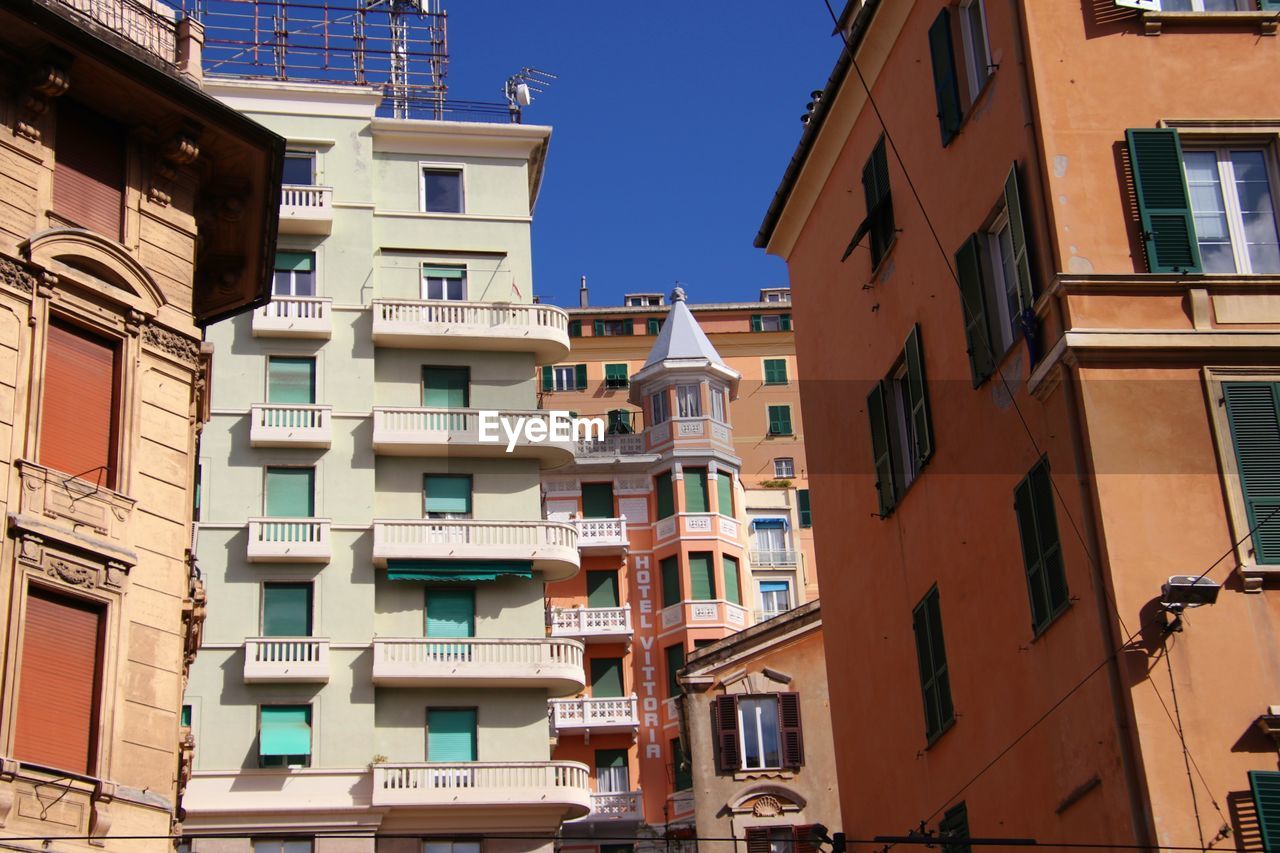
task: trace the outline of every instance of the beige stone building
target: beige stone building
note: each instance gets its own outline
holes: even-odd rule
[[[6,849],[168,851],[192,745],[181,725],[181,694],[203,619],[204,595],[189,554],[198,426],[205,410],[210,352],[201,345],[202,325],[264,302],[270,291],[270,254],[276,235],[283,140],[200,91],[198,25],[178,22],[164,6],[130,0],[11,0],[0,8],[0,263],[0,506],[7,521],[0,562],[0,845]]]

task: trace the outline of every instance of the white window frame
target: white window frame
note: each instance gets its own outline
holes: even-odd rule
[[[284,159],[306,159],[310,162],[311,168],[311,177],[309,183],[305,184],[284,184],[284,186],[318,186],[318,152],[313,150],[297,149],[287,149],[284,155]]]
[[[435,216],[452,216],[467,215],[467,170],[465,164],[459,163],[419,161],[418,166],[419,188],[418,198],[419,202],[419,212]],[[454,172],[459,173],[460,189],[460,211],[456,213],[428,211],[426,201],[426,175],[427,171]]]
[[[1241,139],[1238,144],[1233,144],[1231,139],[1221,139],[1200,144],[1194,138],[1183,136],[1184,158],[1186,153],[1211,152],[1215,154],[1228,229],[1228,234],[1236,269],[1236,273],[1213,273],[1218,274],[1254,274],[1244,235],[1243,215],[1240,207],[1239,196],[1234,177],[1234,165],[1229,157],[1232,151],[1258,152],[1262,155],[1267,173],[1273,216],[1280,229],[1280,200],[1278,196],[1280,185],[1274,146],[1256,139]],[[1185,160],[1183,166],[1184,179],[1187,178]]]
[[[778,457],[773,459],[774,469],[774,479],[791,479],[795,477],[794,457]]]
[[[312,294],[296,294],[296,271],[281,271],[273,269],[272,284],[272,295],[289,298],[304,298],[313,299],[320,296],[321,262],[321,252],[317,249],[293,248],[277,245],[276,251],[282,253],[308,254],[312,256],[311,286]],[[290,272],[290,293],[277,293],[275,275],[281,272]]]
[[[798,607],[796,592],[796,585],[795,578],[789,575],[761,575],[753,573],[756,584],[756,590],[757,600],[760,604],[760,615],[763,620]],[[776,583],[784,583],[788,586],[786,591],[788,607],[783,610],[777,610],[769,609],[764,606],[764,593],[760,585],[767,582]]]
[[[558,365],[553,367],[553,391],[574,391],[579,390],[576,385],[576,365]]]
[[[961,22],[962,42],[967,83],[969,88],[970,102],[975,102],[992,74],[992,64],[988,23],[985,8],[985,0],[961,0],[959,17]],[[977,6],[977,18],[982,30],[982,56],[976,56],[973,35],[973,22],[970,11]]]
[[[469,284],[468,269],[464,266],[458,266],[445,264],[423,263],[420,268],[420,296],[423,301],[442,302],[454,302],[467,301]],[[456,279],[428,276],[426,271],[428,268],[457,269],[462,273],[461,279]],[[430,279],[443,282],[442,291],[443,297],[430,297],[428,289]],[[461,294],[456,300],[447,295],[449,281],[461,281]]]
[[[742,770],[758,770],[781,769],[782,763],[782,747],[779,716],[780,710],[777,695],[752,695],[740,696],[738,702],[738,721]],[[777,746],[778,764],[765,764],[763,747],[765,730],[761,715],[757,713],[754,720],[748,721],[744,706],[748,702],[773,702],[774,718],[778,723],[774,733]],[[757,766],[749,764],[746,746],[746,729],[749,723],[753,725],[761,748],[760,762]]]
[[[669,402],[666,388],[651,395],[650,400],[651,416],[652,424],[655,426],[670,420],[670,415]]]
[[[766,314],[761,316],[761,332],[773,332],[782,331],[782,314]]]
[[[991,287],[991,292],[983,295],[997,304],[988,306],[988,328],[993,326],[1000,339],[993,342],[997,359],[1010,348],[1017,339],[1017,316],[1010,313],[1009,299],[1011,294],[1016,302],[1019,298],[1015,268],[1012,278],[1006,274],[1006,259],[1000,236],[1009,231],[1012,239],[1008,209],[1002,205],[992,224],[981,232],[981,248],[985,256],[982,260],[986,277]]]
[[[701,384],[679,384],[675,386],[676,393],[678,417],[685,418],[702,418]]]
[[[907,368],[904,360],[894,370],[889,379],[889,399],[885,402],[890,408],[890,429],[895,432],[891,437],[891,459],[899,466],[895,474],[902,479],[897,494],[902,495],[919,474],[920,468],[915,449],[914,422],[911,416],[908,392]]]
[[[714,421],[723,424],[727,424],[727,411],[725,401],[725,392],[723,388],[712,384],[709,388],[709,393],[711,404],[711,416]]]
[[[627,763],[619,767],[594,767],[594,774],[597,793],[612,794],[622,794],[631,792],[629,770]],[[620,776],[622,788],[606,788],[605,786],[612,776]]]

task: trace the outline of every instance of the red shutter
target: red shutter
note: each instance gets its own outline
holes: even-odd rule
[[[120,126],[74,101],[63,100],[58,103],[57,114],[53,200],[54,212],[75,224],[116,240],[122,239],[123,193],[125,179],[125,132]]]
[[[770,853],[771,848],[769,827],[750,827],[746,829],[746,841],[747,853]]]
[[[83,774],[93,774],[96,743],[98,693],[101,667],[100,648],[102,608],[32,586],[28,593],[24,627],[17,702],[14,757],[20,761]]]
[[[813,836],[812,831],[816,825],[799,825],[794,827],[794,845],[795,853],[819,853],[820,849],[820,843]]]
[[[798,693],[778,693],[779,728],[782,747],[783,766],[789,768],[798,768],[804,765],[804,754],[799,697]]]
[[[39,454],[41,463],[52,469],[112,488],[115,484],[116,368],[116,347],[110,342],[64,324],[50,322],[47,335]]]
[[[717,769],[722,773],[735,773],[741,768],[741,761],[739,741],[737,696],[723,695],[716,698],[712,708],[712,723],[716,748]]]

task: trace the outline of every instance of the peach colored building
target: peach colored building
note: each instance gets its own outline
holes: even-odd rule
[[[793,289],[818,548],[824,565],[842,567],[824,580],[828,664],[845,833],[858,838],[900,835],[911,829],[1055,842],[1260,849],[1280,844],[1275,705],[1280,702],[1280,516],[1276,516],[1280,439],[1280,238],[1278,234],[1280,94],[1263,84],[1280,70],[1274,0],[1092,0],[1088,3],[979,0],[854,1],[838,25],[847,41],[767,214],[756,244],[788,261]],[[1215,603],[1184,612],[1177,631],[1169,606],[1217,591],[1189,584],[1200,575],[1222,588]]]

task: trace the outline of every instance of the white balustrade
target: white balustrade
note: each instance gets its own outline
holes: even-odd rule
[[[753,550],[749,552],[749,558],[753,567],[771,567],[794,566],[798,563],[798,551],[786,549],[784,550]]]
[[[305,405],[258,404],[251,406],[250,442],[253,447],[272,447],[287,446],[317,448],[328,448],[332,442],[331,406]]]
[[[255,310],[252,322],[252,332],[255,337],[284,337],[326,339],[332,336],[332,300],[328,298],[293,296],[274,296],[269,303]]]
[[[602,439],[586,439],[578,441],[575,448],[575,456],[582,458],[599,457],[604,456],[608,457],[641,454],[645,454],[645,443],[643,434],[618,434],[607,435]]]
[[[593,792],[591,796],[591,813],[583,821],[639,821],[642,816],[642,799],[640,791],[630,791],[626,792]]]
[[[563,693],[581,689],[585,682],[583,644],[573,639],[435,638],[385,639],[376,637],[373,642],[373,679],[375,684],[390,686],[447,686],[467,683],[473,686],[543,686]]]
[[[629,697],[582,697],[570,699],[551,700],[552,721],[557,731],[565,731],[573,729],[588,729],[601,731],[634,729],[638,724],[637,698],[633,695]]]
[[[332,205],[332,188],[324,186],[286,184],[281,187],[280,232],[285,233],[312,234],[329,234],[332,229],[333,210]]]
[[[373,554],[375,565],[386,566],[389,560],[407,559],[494,560],[532,561],[534,570],[542,573],[547,580],[562,580],[577,573],[579,565],[577,529],[570,523],[551,521],[490,521],[443,519],[417,519],[413,520],[375,520]]]
[[[626,519],[614,518],[574,519],[573,523],[578,530],[579,536],[578,544],[580,549],[589,550],[600,553],[625,550],[628,545]]]
[[[593,638],[603,638],[616,641],[619,637],[628,637],[633,633],[630,607],[616,607],[602,608],[583,607],[579,608],[557,608],[552,611],[551,629],[554,636],[583,637],[589,642]]]
[[[663,608],[660,613],[661,628],[665,630],[678,626],[722,628],[733,631],[740,630],[748,626],[748,611],[741,606],[724,600],[707,600],[703,601],[685,601]]]
[[[568,352],[568,314],[562,309],[549,305],[491,302],[470,302],[446,300],[410,300],[374,299],[372,305],[373,316],[372,331],[375,344],[384,346],[534,351],[541,361],[559,360]]]
[[[403,408],[375,407],[374,411],[373,445],[376,452],[400,455],[446,455],[460,446],[494,456],[508,456],[509,429],[517,433],[517,440],[509,453],[513,456],[543,458],[561,463],[572,461],[572,437],[554,438],[552,432],[553,421],[550,412],[543,410],[486,410],[466,408]],[[530,441],[525,430],[533,421],[543,424],[545,440]],[[488,439],[483,441],[481,411],[494,413],[497,417],[483,434]],[[567,434],[571,425],[565,419],[558,428]]]
[[[448,808],[464,805],[569,805],[574,807],[574,816],[583,816],[590,810],[589,769],[581,763],[568,761],[540,762],[491,762],[392,764],[373,764],[372,807],[412,806],[417,807],[437,805]]]
[[[330,520],[314,518],[250,518],[247,557],[249,562],[327,562],[331,559]]]
[[[245,654],[244,677],[245,683],[278,682],[328,682],[330,669],[329,640],[325,638],[294,638],[273,637],[245,639]]]

